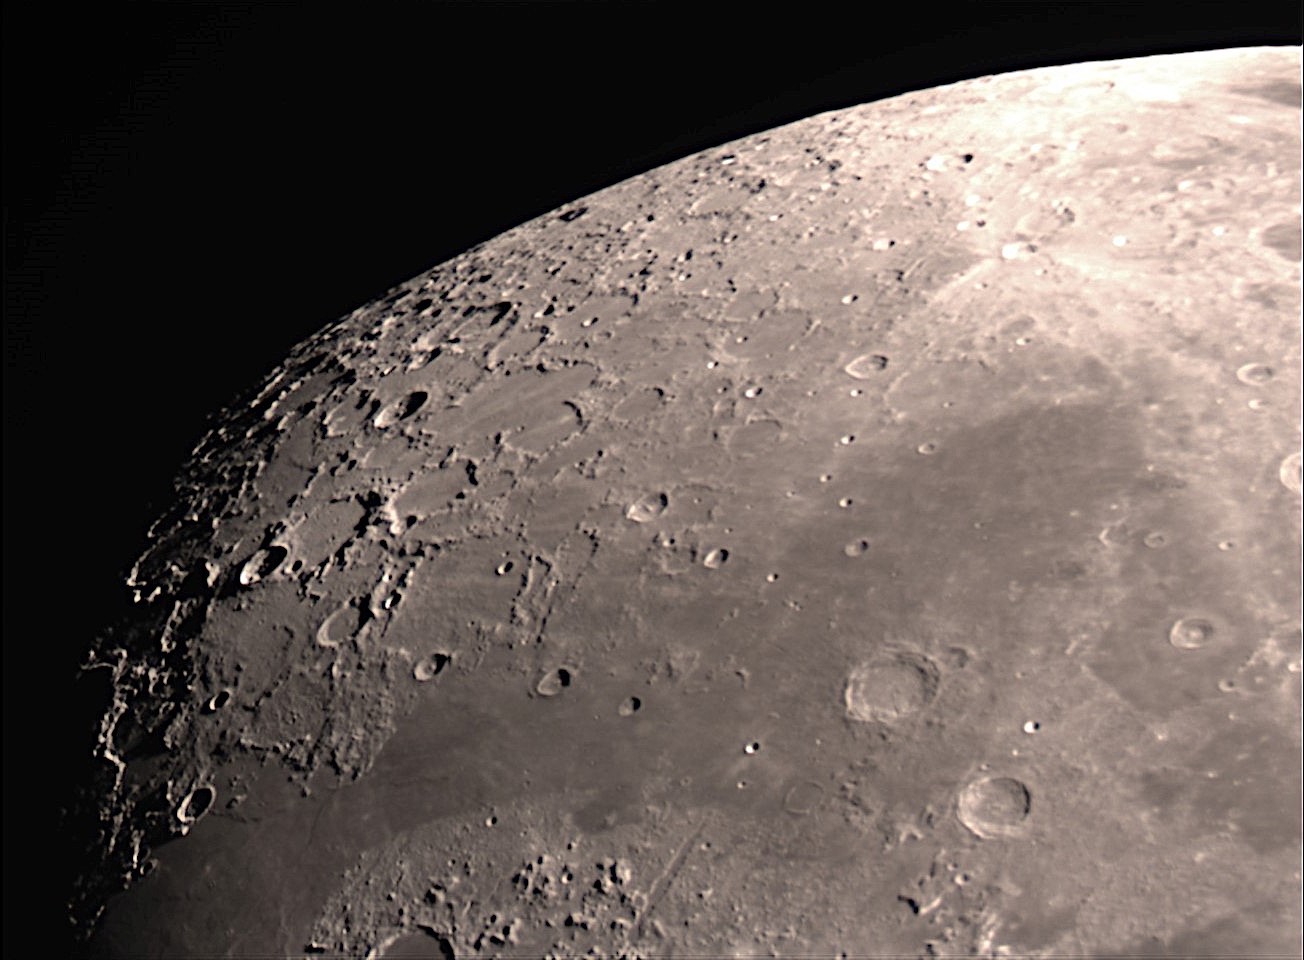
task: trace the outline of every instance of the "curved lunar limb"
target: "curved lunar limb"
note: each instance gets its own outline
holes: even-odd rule
[[[1300,934],[1300,51],[1264,47],[1057,67],[975,80],[822,115],[700,153],[586,197],[441,264],[307,339],[197,446],[131,577],[138,617],[97,644],[86,669],[111,676],[115,701],[100,725],[99,856],[73,906],[93,956],[469,957],[1261,955],[1296,951]]]

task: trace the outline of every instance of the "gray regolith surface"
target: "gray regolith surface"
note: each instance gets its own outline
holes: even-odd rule
[[[976,80],[815,117],[691,156],[522,225],[404,284],[305,341],[200,442],[130,579],[139,616],[100,637],[88,662],[115,691],[101,728],[100,847],[72,909],[94,956],[1250,956],[1296,953],[1300,935],[1300,50],[1267,47],[1059,67]]]

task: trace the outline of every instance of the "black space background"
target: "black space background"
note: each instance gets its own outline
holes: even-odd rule
[[[1066,3],[589,2],[483,0],[399,5],[311,3],[10,3],[4,14],[4,910],[5,956],[66,956],[59,924],[68,862],[78,856],[52,824],[90,746],[88,713],[70,679],[93,633],[125,609],[124,573],[142,546],[144,529],[169,501],[169,479],[203,431],[205,418],[267,372],[300,338],[409,277],[535,215],[686,154],[821,111],[994,72],[1077,61],[1245,45],[1301,43],[1298,2]]]

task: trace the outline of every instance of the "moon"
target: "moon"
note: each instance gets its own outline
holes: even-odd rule
[[[111,686],[90,794],[99,843],[73,906],[91,956],[942,956],[1255,955],[1295,951],[1300,933],[1300,50],[1249,48],[1064,66],[982,78],[812,117],[659,167],[519,226],[395,288],[299,344],[194,450],[129,579],[136,615],[99,639],[84,669]]]

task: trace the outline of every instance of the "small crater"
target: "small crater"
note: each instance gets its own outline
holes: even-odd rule
[[[761,749],[761,743],[758,741],[752,741],[744,746],[744,754],[751,755],[758,753]]]
[[[230,701],[231,697],[231,693],[227,688],[219,691],[210,698],[205,705],[205,712],[210,713],[214,713],[226,706]]]
[[[849,674],[844,693],[844,699],[847,716],[854,721],[889,723],[913,714],[929,704],[936,695],[941,675],[936,665],[923,655],[902,651],[854,667]]]
[[[1142,541],[1144,546],[1150,549],[1160,549],[1166,546],[1168,542],[1167,536],[1163,532],[1157,531],[1151,531],[1144,536]]]
[[[268,577],[278,569],[288,556],[287,548],[278,544],[273,544],[266,548],[259,550],[248,559],[241,569],[239,576],[239,583],[243,586],[250,586]]]
[[[374,426],[380,429],[384,429],[400,421],[408,419],[419,411],[424,405],[428,399],[428,392],[418,390],[410,393],[407,397],[390,405],[377,414],[373,422]]]
[[[647,523],[664,514],[669,505],[668,495],[664,492],[657,492],[647,494],[627,506],[625,513],[626,519],[636,523]]]
[[[1261,386],[1272,380],[1275,375],[1274,369],[1266,364],[1258,363],[1247,363],[1236,370],[1236,376],[1239,381],[1250,386]]]
[[[1169,630],[1169,641],[1176,648],[1188,650],[1203,648],[1213,637],[1216,631],[1213,623],[1206,619],[1195,617],[1178,619]]]
[[[702,562],[705,567],[709,569],[717,569],[721,567],[728,561],[730,554],[726,548],[716,548],[709,551],[703,558]]]
[[[216,798],[215,788],[211,785],[205,784],[195,788],[185,797],[179,806],[177,812],[177,819],[185,824],[192,824],[198,820],[210,810]]]
[[[1101,530],[1097,540],[1108,547],[1126,545],[1135,535],[1125,522],[1119,521]]]
[[[406,419],[417,413],[424,405],[428,399],[428,392],[419,390],[410,393],[404,401],[399,419]]]
[[[353,602],[342,605],[325,618],[316,633],[316,643],[321,647],[335,648],[353,638],[361,628],[363,620],[362,606]]]
[[[444,670],[451,660],[451,655],[441,651],[437,651],[430,654],[417,662],[413,668],[413,678],[419,682],[428,682],[432,680]]]
[[[804,816],[813,812],[819,804],[823,796],[823,789],[816,783],[812,781],[803,781],[792,786],[785,795],[783,802],[783,807],[786,812],[799,816]]]
[[[981,778],[969,784],[961,791],[957,806],[957,815],[962,824],[979,838],[988,839],[1019,836],[1031,811],[1031,795],[1027,786],[1017,779],[1007,777]]]
[[[1302,241],[1300,224],[1298,220],[1292,223],[1286,222],[1275,224],[1265,229],[1261,235],[1263,244],[1273,250],[1284,259],[1290,262],[1300,262],[1304,248],[1304,241]],[[1298,98],[1295,105],[1298,106]]]
[[[1279,480],[1289,490],[1296,494],[1300,494],[1304,489],[1304,475],[1302,475],[1302,466],[1304,466],[1304,458],[1299,451],[1286,457],[1282,462],[1279,469]]]
[[[399,935],[380,948],[373,955],[383,960],[456,960],[454,948],[449,940],[422,925],[417,932]]]
[[[627,717],[631,716],[640,710],[642,705],[641,699],[636,696],[630,696],[621,702],[617,709],[618,716]]]
[[[844,547],[843,551],[846,556],[853,558],[863,556],[870,548],[870,542],[866,539],[861,538],[850,542]]]
[[[495,574],[498,576],[504,576],[513,570],[515,564],[510,560],[505,560],[499,564],[495,569]]]
[[[925,455],[931,455],[937,452],[938,446],[935,442],[929,441],[919,445],[916,449],[918,454]]]
[[[534,690],[540,697],[555,697],[572,684],[573,676],[571,669],[564,667],[560,667],[546,672],[537,680]]]

